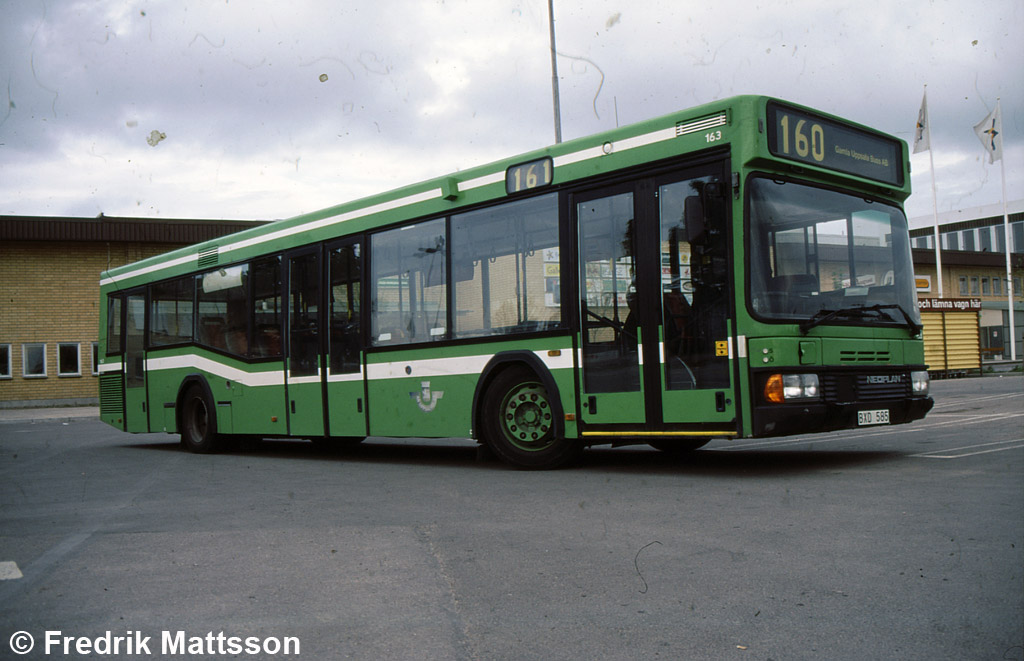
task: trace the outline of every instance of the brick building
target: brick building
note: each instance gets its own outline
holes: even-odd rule
[[[100,271],[257,225],[256,221],[171,220],[101,217],[95,218],[0,216],[0,407],[95,404],[98,400],[96,345],[98,334],[98,304]]]

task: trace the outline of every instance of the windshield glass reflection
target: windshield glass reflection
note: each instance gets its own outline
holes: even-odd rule
[[[797,321],[805,330],[819,323],[847,323],[916,326],[921,324],[915,296],[912,262],[906,217],[898,207],[816,187],[757,177],[750,182],[750,308],[760,318]]]

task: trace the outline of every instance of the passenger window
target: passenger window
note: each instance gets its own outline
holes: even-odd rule
[[[246,356],[248,352],[247,332],[248,312],[248,264],[218,269],[199,276],[198,289],[198,314],[196,332],[197,342],[208,347],[219,349],[240,356]]]
[[[454,284],[453,314],[456,337],[465,337],[535,331],[557,327],[561,320],[558,208],[557,194],[549,194],[455,216],[452,220],[452,269]]]
[[[194,278],[187,277],[153,285],[151,292],[151,313],[150,346],[161,346],[192,342],[193,331],[193,312]]]
[[[108,295],[107,312],[106,355],[113,355],[121,354],[123,352],[122,319],[122,306],[123,300],[120,295]]]
[[[253,340],[249,356],[257,358],[281,356],[282,347],[281,338],[282,315],[281,300],[281,258],[276,256],[271,258],[254,261],[252,267],[253,306],[252,315]]]
[[[332,374],[355,373],[360,371],[361,331],[361,279],[360,244],[357,243],[330,250],[330,369]]]
[[[371,284],[371,339],[374,345],[385,346],[443,340],[447,337],[445,220],[439,219],[380,233],[373,236],[371,242],[372,279]]]

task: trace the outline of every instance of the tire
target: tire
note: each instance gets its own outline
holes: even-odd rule
[[[699,438],[697,439],[683,439],[673,440],[663,439],[648,441],[649,445],[662,452],[673,455],[681,455],[690,453],[704,446],[710,442],[711,438]]]
[[[515,467],[525,469],[550,469],[562,466],[578,457],[582,450],[582,444],[575,440],[557,437],[552,401],[548,392],[532,370],[518,365],[501,370],[488,387],[482,402],[481,419],[481,434],[485,443],[501,460]]]
[[[206,454],[216,452],[222,447],[222,439],[216,430],[215,412],[211,403],[200,386],[194,385],[187,389],[182,399],[182,410],[180,422],[181,443],[185,448],[194,453]]]

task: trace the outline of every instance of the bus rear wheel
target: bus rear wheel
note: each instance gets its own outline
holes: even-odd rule
[[[221,440],[216,430],[216,424],[212,406],[201,387],[193,384],[185,393],[182,399],[182,412],[180,421],[181,443],[188,450],[195,453],[212,453],[220,449]]]
[[[577,458],[583,447],[578,441],[557,437],[552,403],[549,393],[531,369],[520,366],[513,366],[501,371],[487,389],[483,402],[481,431],[483,439],[494,453],[504,461],[518,468],[531,469],[549,469],[561,466]]]

